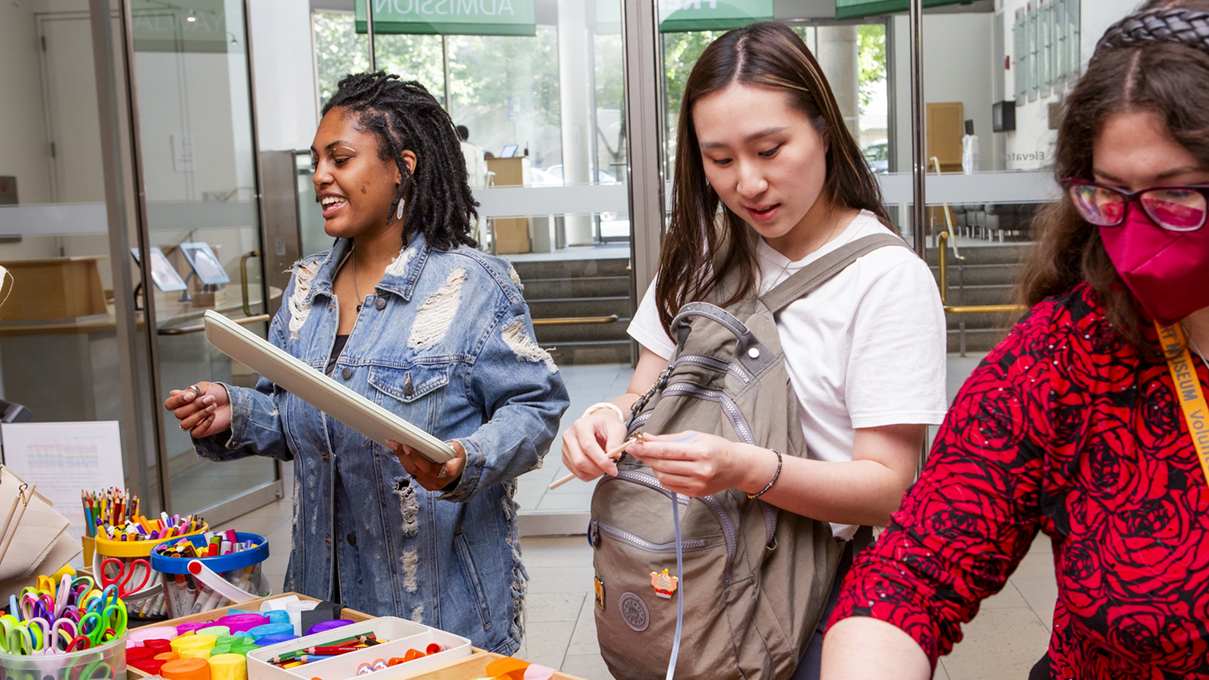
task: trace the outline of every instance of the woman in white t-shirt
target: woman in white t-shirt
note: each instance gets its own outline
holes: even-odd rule
[[[618,472],[605,452],[622,442],[627,431],[622,416],[655,382],[676,347],[668,334],[669,323],[683,304],[704,299],[724,306],[768,291],[803,266],[864,235],[893,231],[876,183],[844,121],[824,76],[803,41],[784,25],[768,21],[731,31],[706,48],[687,79],[679,123],[672,214],[657,273],[628,330],[643,348],[628,391],[610,403],[593,405],[564,436],[563,462],[584,481]],[[886,525],[914,476],[927,425],[941,423],[945,412],[945,323],[937,287],[926,264],[906,248],[881,248],[864,256],[780,315],[777,325],[810,454],[808,459],[785,457],[781,464],[774,451],[702,434],[688,443],[672,443],[680,434],[650,436],[627,451],[649,465],[667,489],[696,497],[734,487],[782,509],[831,523],[837,539],[850,540],[859,525]],[[716,285],[733,268],[746,278],[733,300],[715,299]],[[807,652],[795,677],[817,677],[821,633]],[[715,271],[713,254],[727,251],[726,270]]]

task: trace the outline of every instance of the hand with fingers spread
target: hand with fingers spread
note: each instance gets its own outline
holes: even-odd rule
[[[409,474],[424,488],[430,491],[439,491],[457,482],[465,466],[466,452],[460,443],[456,441],[449,442],[456,453],[456,457],[442,464],[434,463],[426,459],[411,447],[389,440],[388,446]]]
[[[766,479],[761,451],[767,455],[775,467],[775,454],[766,449],[729,441],[718,436],[696,432],[682,432],[673,434],[659,435],[646,434],[641,440],[628,448],[628,452],[651,467],[661,484],[671,491],[693,497],[710,495],[726,489],[736,488],[750,494],[764,486],[754,480]]]
[[[616,463],[607,456],[607,452],[614,449],[626,439],[626,426],[613,409],[605,408],[589,413],[575,421],[571,427],[563,434],[562,457],[564,463],[571,473],[583,481],[590,481],[604,475],[617,475]]]
[[[231,428],[231,412],[229,396],[225,387],[217,383],[199,382],[183,390],[172,390],[164,403],[165,409],[173,412],[180,422],[181,429],[187,431],[194,438],[202,438],[225,432]]]

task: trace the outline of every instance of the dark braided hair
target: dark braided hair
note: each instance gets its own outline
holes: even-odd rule
[[[428,243],[439,250],[449,250],[461,245],[478,246],[470,234],[478,216],[477,205],[468,184],[468,174],[457,134],[450,117],[423,85],[415,81],[401,81],[398,76],[379,72],[351,74],[340,81],[336,92],[321,109],[324,116],[334,109],[341,109],[354,117],[357,127],[376,136],[379,143],[379,158],[395,162],[403,178],[389,212],[393,216],[401,199],[407,201],[403,230],[404,242],[415,230],[423,233]],[[417,157],[415,173],[410,172],[402,156],[405,150],[411,150]]]
[[[1174,7],[1146,10],[1126,17],[1109,28],[1097,43],[1095,54],[1100,54],[1102,50],[1132,46],[1147,42],[1171,42],[1209,51],[1209,12]]]

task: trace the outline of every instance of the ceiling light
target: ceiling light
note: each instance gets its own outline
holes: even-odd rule
[[[197,19],[194,11],[189,9],[186,19],[187,22],[196,22]]]

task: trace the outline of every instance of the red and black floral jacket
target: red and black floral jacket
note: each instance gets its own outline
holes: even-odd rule
[[[961,639],[960,625],[975,617],[982,599],[1000,591],[1040,530],[1051,538],[1059,592],[1049,653],[1054,678],[1209,678],[1209,492],[1165,362],[1144,357],[1109,325],[1090,287],[1082,285],[1068,294],[1039,303],[988,356],[964,384],[944,422],[924,472],[875,546],[861,553],[846,580],[832,622],[851,616],[869,616],[894,624],[915,639],[933,663]],[[1193,359],[1201,383],[1209,393],[1209,374],[1200,358]]]

